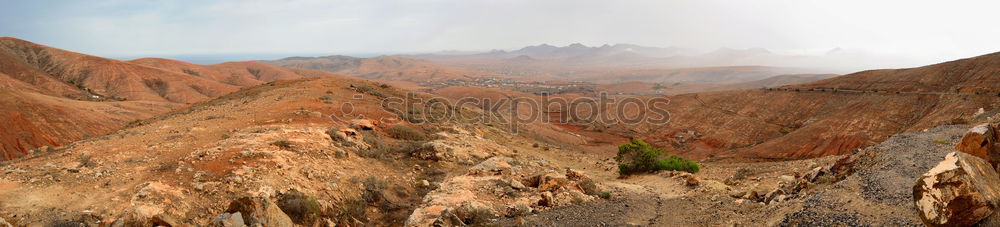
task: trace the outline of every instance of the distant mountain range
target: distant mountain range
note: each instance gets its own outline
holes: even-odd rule
[[[915,61],[911,64],[907,60],[896,57],[881,56],[837,48],[824,52],[812,54],[790,54],[774,52],[763,48],[736,49],[732,48],[720,48],[709,52],[690,48],[672,47],[653,47],[630,44],[591,46],[575,43],[562,47],[546,44],[525,47],[512,51],[498,50],[477,53],[459,52],[446,52],[425,54],[403,55],[408,57],[457,63],[539,65],[545,65],[551,67],[627,67],[648,69],[653,68],[677,68],[731,66],[765,66],[815,69],[810,72],[843,73],[872,68],[877,65],[892,61],[903,66],[916,66]]]

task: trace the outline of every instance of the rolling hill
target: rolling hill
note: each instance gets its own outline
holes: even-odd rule
[[[201,102],[238,90],[242,87],[256,85],[271,81],[310,77],[328,77],[334,74],[321,71],[283,68],[254,62],[237,62],[205,66],[164,59],[142,59],[130,61],[122,61],[81,54],[37,44],[14,38],[0,38],[0,92],[5,93],[0,100],[0,106],[8,107],[0,110],[0,120],[8,125],[0,130],[2,161],[26,155],[30,150],[43,146],[59,146],[69,142],[106,133],[117,129],[132,121],[158,115],[189,103]]]
[[[998,53],[916,68],[887,70],[865,71],[803,84],[789,85],[779,88],[712,92],[669,96],[670,102],[671,123],[660,127],[641,126],[619,128],[620,132],[628,131],[651,132],[646,137],[662,145],[674,147],[679,152],[706,158],[724,156],[728,157],[772,159],[793,158],[808,158],[849,153],[856,149],[880,142],[892,134],[921,131],[938,125],[981,121],[998,114],[1000,103],[995,84],[999,77],[1000,59]],[[687,132],[696,132],[683,139],[678,137]]]

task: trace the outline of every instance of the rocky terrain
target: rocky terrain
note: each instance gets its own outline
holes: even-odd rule
[[[385,57],[362,60],[336,57],[281,60],[296,67],[329,67],[312,61],[348,62],[352,67],[335,69],[353,77],[316,70],[280,67],[252,61],[205,65],[153,58],[119,61],[69,52],[10,38],[0,39],[0,92],[1,116],[10,127],[0,127],[4,158],[0,165],[0,226],[631,226],[989,226],[997,221],[998,146],[996,121],[1000,98],[968,80],[987,79],[997,64],[991,55],[920,68],[891,71],[906,74],[913,70],[943,77],[967,65],[960,77],[935,82],[953,92],[915,89],[868,91],[826,88],[847,78],[865,79],[868,71],[802,85],[669,96],[671,121],[666,125],[588,125],[581,121],[558,122],[532,121],[511,125],[496,118],[522,116],[530,112],[496,113],[486,106],[456,106],[439,100],[470,97],[543,99],[538,95],[504,89],[457,86],[437,89],[432,94],[409,91],[416,80],[467,78],[466,71],[398,57]],[[672,154],[700,162],[700,171],[684,172],[666,170],[620,175],[617,148],[631,137],[643,138]],[[439,99],[409,107],[395,101],[407,98]],[[563,93],[544,98],[593,98],[583,93]],[[567,117],[566,108],[545,111],[552,117]],[[916,84],[928,79],[908,76]],[[653,97],[620,95],[645,100]]]
[[[3,167],[4,174],[0,180],[0,216],[15,224],[41,224],[82,223],[90,225],[205,225],[228,220],[237,214],[248,224],[282,222],[286,219],[305,225],[332,223],[355,225],[362,223],[382,223],[388,225],[425,225],[437,222],[478,223],[498,217],[523,215],[555,207],[595,200],[600,187],[583,172],[564,168],[534,156],[541,148],[532,146],[532,140],[507,133],[491,126],[459,124],[442,124],[413,127],[411,134],[389,132],[409,124],[380,106],[380,98],[402,96],[403,91],[373,83],[340,77],[276,82],[244,90],[168,114],[104,136],[83,140],[50,152],[41,152]],[[335,120],[330,104],[351,101],[364,119]],[[377,88],[360,93],[358,87]]]

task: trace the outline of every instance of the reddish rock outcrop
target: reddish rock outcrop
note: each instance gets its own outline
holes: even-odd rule
[[[997,132],[997,126],[990,124],[982,124],[974,127],[969,130],[955,148],[958,151],[966,153],[983,159],[990,163],[995,169],[998,167],[998,163],[1000,163],[1000,147],[998,147],[997,142],[999,140]]]

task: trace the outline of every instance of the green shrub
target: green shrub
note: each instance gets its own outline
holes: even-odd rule
[[[654,170],[672,170],[683,171],[693,173],[697,173],[700,169],[700,165],[696,162],[689,160],[684,159],[676,156],[669,157],[669,158],[657,161]]]
[[[665,159],[659,159],[666,153],[662,149],[656,148],[649,144],[639,139],[632,139],[629,143],[620,145],[618,153],[615,159],[619,165],[619,173],[624,175],[627,174],[647,172],[662,170],[676,170],[697,173],[700,169],[700,165],[696,162],[684,159],[677,156],[672,156]]]
[[[661,149],[656,148],[645,142],[639,139],[632,139],[630,143],[624,144],[619,146],[617,155],[615,159],[619,164],[619,172],[625,174],[636,172],[644,172],[653,170],[660,155],[663,153]]]
[[[387,129],[386,133],[390,136],[397,139],[409,140],[418,141],[427,139],[427,135],[423,132],[408,126],[402,125],[397,125]]]

